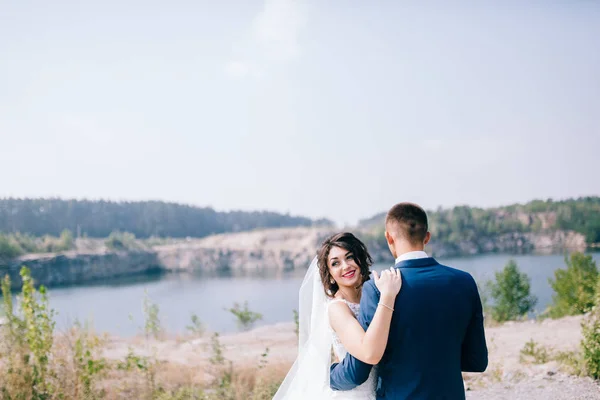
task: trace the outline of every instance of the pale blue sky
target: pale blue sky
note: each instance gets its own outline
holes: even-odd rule
[[[350,223],[384,210],[398,201],[413,200],[428,208],[461,204],[491,206],[542,198],[560,198],[600,194],[600,1],[462,1],[202,1],[0,1],[0,196],[49,196],[125,200],[158,199],[228,209],[266,209]]]

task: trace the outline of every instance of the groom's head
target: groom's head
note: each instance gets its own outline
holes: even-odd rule
[[[387,213],[385,225],[385,235],[388,245],[393,256],[397,257],[402,254],[410,251],[423,250],[425,245],[429,242],[430,238],[428,227],[427,215],[423,208],[413,203],[404,202],[394,205]]]

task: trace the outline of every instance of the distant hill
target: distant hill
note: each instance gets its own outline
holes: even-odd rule
[[[434,211],[428,211],[429,224],[435,243],[452,244],[462,241],[477,241],[483,238],[489,238],[511,233],[540,233],[556,231],[574,231],[583,235],[588,244],[600,243],[600,197],[583,197],[558,201],[548,200],[534,200],[525,204],[515,204],[502,207],[485,209],[466,206],[458,206],[448,209],[440,208]],[[384,212],[359,222],[360,229],[381,238],[386,213]]]
[[[331,221],[325,219],[313,220],[309,218],[265,211],[246,212],[242,211],[220,212],[208,207],[200,207],[157,201],[125,202],[79,200],[47,199],[39,198],[31,199],[4,198],[0,200],[0,232],[9,233],[21,232],[36,236],[49,235],[57,236],[66,228],[75,234],[85,235],[89,237],[107,237],[113,231],[124,231],[133,233],[137,238],[145,238],[153,236],[166,237],[202,237],[219,233],[246,231],[258,228],[288,227],[322,225],[332,225]]]

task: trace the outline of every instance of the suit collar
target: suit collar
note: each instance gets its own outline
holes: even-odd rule
[[[424,258],[404,260],[396,264],[397,269],[398,268],[415,268],[429,266],[439,265],[439,263],[432,257],[427,257],[429,258]]]

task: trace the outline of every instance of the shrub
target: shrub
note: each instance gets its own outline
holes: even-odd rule
[[[582,323],[582,333],[583,337],[581,345],[583,353],[584,364],[587,374],[596,379],[600,379],[600,279],[598,279],[596,288],[595,305],[592,310],[592,311]]]
[[[13,240],[7,235],[0,233],[0,260],[5,259],[11,259],[21,255],[25,252],[18,243]]]
[[[108,249],[116,251],[131,249],[136,248],[136,239],[134,234],[126,232],[113,231],[105,241],[105,245],[106,245]]]
[[[493,320],[500,322],[517,319],[531,311],[537,302],[536,297],[530,294],[530,279],[525,273],[521,273],[513,260],[510,260],[503,270],[495,273],[495,282],[488,282],[489,292],[494,304],[490,308]]]
[[[26,253],[60,252],[68,250],[74,247],[74,241],[72,233],[68,230],[64,230],[59,238],[50,235],[46,235],[42,237],[35,237],[31,235],[17,232],[12,234],[0,234],[0,258],[10,259]]]
[[[159,316],[159,306],[151,301],[146,291],[144,293],[143,307],[144,321],[144,333],[147,338],[153,337],[155,339],[159,339],[163,331],[163,330]]]
[[[4,307],[7,317],[7,328],[5,334],[8,359],[8,366],[4,384],[0,389],[4,398],[29,398],[39,400],[51,398],[55,393],[55,388],[53,384],[55,377],[49,367],[50,353],[53,345],[54,313],[48,306],[48,299],[46,289],[42,286],[36,291],[28,268],[22,267],[20,273],[23,283],[19,314],[13,307],[10,289],[10,280],[7,275],[2,283],[2,290],[4,302]]]
[[[106,390],[97,388],[99,381],[108,369],[108,364],[106,360],[100,356],[103,340],[93,333],[88,323],[82,326],[77,320],[73,326],[66,334],[66,338],[68,342],[68,353],[71,357],[70,370],[75,374],[75,378],[62,384],[66,395],[65,398],[92,400],[104,398]],[[59,374],[64,378],[69,374],[63,371]]]
[[[520,351],[519,361],[523,363],[544,364],[551,361],[556,361],[570,374],[580,376],[585,374],[585,368],[583,356],[580,351],[556,351],[553,349],[542,345],[531,338]]]
[[[45,235],[42,240],[43,240],[41,247],[38,251],[53,252],[58,252],[70,250],[74,247],[74,241],[73,236],[70,230],[65,229],[61,233],[59,238],[49,235]]]
[[[211,358],[209,360],[211,367],[211,373],[214,377],[212,385],[215,390],[214,394],[216,399],[226,399],[231,398],[233,375],[233,366],[231,362],[225,359],[223,354],[224,348],[220,342],[218,333],[214,333],[211,340],[212,354]]]
[[[532,339],[525,344],[525,345],[520,351],[520,362],[532,362],[535,364],[544,364],[551,360],[551,355],[549,351],[544,347],[539,344]]]
[[[15,243],[21,248],[24,253],[34,253],[43,251],[39,246],[39,241],[35,237],[30,235],[17,232],[13,234],[9,234],[9,236],[13,241]]]
[[[203,325],[199,318],[196,314],[192,314],[191,316],[191,320],[192,324],[187,326],[186,329],[189,331],[194,335],[198,336],[202,336],[204,334],[205,330]]]
[[[124,358],[112,361],[102,358],[104,341],[92,333],[88,327],[77,323],[64,334],[53,336],[54,314],[48,306],[47,291],[42,287],[35,289],[28,270],[23,267],[21,274],[24,284],[20,299],[14,307],[8,276],[2,283],[3,299],[6,323],[0,327],[0,398],[10,400],[57,400],[61,399],[92,400],[107,398],[120,398],[170,400],[196,399],[200,400],[271,400],[281,382],[284,370],[268,365],[269,348],[260,356],[257,365],[238,367],[225,358],[223,345],[219,341],[218,333],[213,337],[209,373],[213,380],[207,381],[197,375],[197,366],[186,367],[159,360],[156,347],[149,348],[154,342],[149,339],[160,325],[158,318],[158,308],[154,308],[146,295],[144,302],[146,346],[139,355],[131,348]],[[244,311],[253,314],[246,307]]]
[[[262,314],[254,312],[249,310],[248,306],[248,302],[246,300],[242,309],[238,303],[234,303],[234,307],[226,310],[233,314],[237,318],[237,322],[239,327],[244,330],[250,329],[255,322],[262,319]]]
[[[74,246],[74,240],[72,232],[69,230],[63,230],[58,240],[58,242],[56,246],[55,251],[66,251],[72,249]]]
[[[585,255],[579,252],[575,252],[568,257],[565,256],[566,270],[560,269],[555,271],[555,280],[549,279],[550,284],[555,292],[553,296],[553,303],[550,308],[549,315],[554,318],[571,315],[583,314],[591,310],[594,304],[594,297],[596,290],[596,283],[598,279],[598,270],[594,261],[590,255]]]

